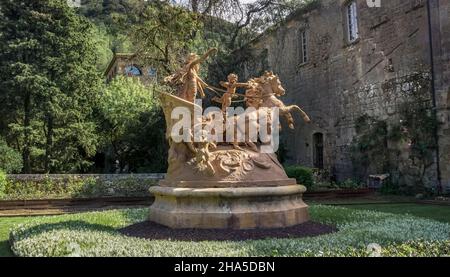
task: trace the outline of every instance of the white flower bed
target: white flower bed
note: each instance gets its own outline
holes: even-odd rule
[[[402,250],[398,252],[394,251],[395,255],[446,255],[450,253],[437,253],[441,251],[447,251],[449,247],[450,233],[450,225],[448,224],[406,215],[398,215],[325,206],[312,206],[310,210],[313,220],[324,223],[338,225],[339,232],[314,238],[294,239],[271,239],[255,241],[237,242],[184,242],[165,240],[154,241],[127,237],[118,233],[114,230],[146,219],[148,210],[144,209],[138,209],[68,215],[62,218],[50,217],[38,218],[24,226],[17,226],[11,233],[12,251],[19,256],[36,256],[40,257],[51,256],[186,256],[192,257],[199,256],[370,256],[374,244],[381,246],[381,252],[388,255],[396,249],[394,245],[400,245]],[[420,254],[407,244],[417,245],[422,249]],[[417,242],[424,242],[430,244],[427,248]],[[434,249],[429,254],[426,249]],[[433,248],[440,247],[439,251]]]

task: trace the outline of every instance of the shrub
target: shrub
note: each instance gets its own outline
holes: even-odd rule
[[[384,183],[380,189],[379,191],[381,194],[388,195],[396,195],[400,194],[400,189],[398,185],[399,184],[395,184],[391,181],[387,181],[389,182]]]
[[[355,181],[351,179],[348,179],[343,182],[338,183],[338,187],[342,189],[359,189],[365,187],[365,185],[359,182]]]
[[[289,178],[295,178],[297,181],[297,183],[305,186],[309,189],[311,189],[314,185],[313,169],[305,167],[299,166],[289,166],[285,168],[285,170]]]
[[[3,138],[0,138],[0,170],[2,170],[6,173],[17,173],[21,171],[23,166],[22,161],[22,157],[20,153],[7,145]]]
[[[5,188],[7,184],[7,178],[5,173],[0,169],[0,196],[1,198],[4,194]]]
[[[113,180],[109,181],[91,177],[87,178],[83,178],[76,176],[59,179],[53,179],[47,176],[41,180],[32,180],[28,181],[20,180],[10,180],[4,182],[3,191],[3,195],[0,195],[0,199],[17,200],[45,199],[80,198],[115,197],[143,197],[150,196],[149,188],[156,184],[156,180],[148,179],[141,179],[132,177],[124,179]]]

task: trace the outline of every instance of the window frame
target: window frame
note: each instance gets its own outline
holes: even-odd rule
[[[352,44],[357,42],[360,38],[359,17],[359,13],[358,9],[357,2],[356,0],[351,0],[346,3],[344,7],[344,11],[346,26],[345,25],[346,35],[346,40],[348,44]]]
[[[309,39],[308,30],[305,28],[303,28],[298,30],[299,48],[299,53],[300,65],[307,64],[309,61],[309,50],[308,52],[309,44]]]
[[[143,72],[142,71],[138,66],[134,64],[129,64],[131,65],[126,65],[124,68],[124,75],[128,76],[129,77],[138,77],[143,76]],[[139,73],[137,74],[133,73],[134,69],[135,70]],[[128,69],[130,70],[127,70]]]

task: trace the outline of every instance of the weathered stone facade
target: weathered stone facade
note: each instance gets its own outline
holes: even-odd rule
[[[430,0],[430,21],[433,59],[435,91],[435,99],[437,112],[437,116],[440,126],[438,133],[439,147],[439,173],[442,186],[450,191],[450,2],[446,0]]]
[[[135,54],[127,53],[115,53],[106,70],[105,71],[104,75],[107,82],[111,81],[114,77],[119,76],[125,76],[138,79],[145,85],[149,84],[157,80],[156,70],[151,67],[143,65],[140,60]]]
[[[287,161],[308,166],[318,166],[328,170],[338,181],[355,177],[355,165],[351,158],[351,146],[356,136],[355,123],[361,116],[366,115],[391,123],[399,121],[399,107],[408,96],[411,76],[423,74],[428,77],[432,76],[428,10],[427,1],[411,0],[382,0],[381,8],[370,8],[365,0],[356,0],[358,19],[359,38],[349,43],[347,5],[353,1],[337,0],[319,0],[303,11],[299,11],[289,17],[286,23],[276,29],[268,31],[241,50],[251,54],[249,59],[240,61],[242,79],[260,74],[262,70],[269,69],[279,75],[287,92],[283,101],[301,106],[311,117],[313,124],[307,126],[297,117],[299,128],[288,133],[283,139],[289,150]],[[443,124],[439,129],[439,150],[433,150],[434,162],[416,171],[423,171],[421,177],[427,186],[438,187],[440,177],[444,186],[450,187],[450,138],[449,119],[450,97],[449,83],[450,67],[449,60],[450,46],[449,3],[445,0],[430,0],[431,22],[434,37],[435,83],[435,95],[430,87],[428,97],[431,113],[435,102],[438,108],[438,117]],[[410,169],[399,170],[401,182],[409,182],[414,176]],[[409,156],[402,149],[396,158],[401,162]],[[388,141],[386,147],[399,150],[398,144]],[[386,172],[376,172],[369,168],[364,174],[381,174]],[[306,48],[306,63],[303,56]],[[437,163],[437,152],[441,157]]]

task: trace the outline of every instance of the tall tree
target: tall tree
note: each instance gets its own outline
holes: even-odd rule
[[[94,155],[97,143],[96,128],[91,116],[101,81],[96,69],[95,46],[91,39],[92,27],[87,20],[77,15],[65,0],[3,0],[0,5],[3,15],[0,25],[1,40],[0,49],[0,101],[7,104],[7,109],[0,111],[10,113],[2,124],[8,128],[6,137],[15,143],[16,148],[21,150],[23,158],[24,172],[38,171],[49,172],[83,170],[89,165],[88,157]]]
[[[201,22],[196,14],[189,11],[183,8],[174,6],[156,1],[155,1],[142,12],[141,17],[142,22],[134,27],[131,34],[132,38],[136,45],[140,45],[138,52],[140,58],[156,67],[166,74],[170,74],[177,66],[194,42],[196,38],[196,33],[201,27]]]
[[[134,78],[117,77],[102,91],[99,103],[100,116],[102,119],[102,126],[106,158],[106,167],[115,164],[117,170],[128,172],[129,171],[136,172],[144,168],[152,172],[165,172],[166,168],[166,154],[164,125],[164,121],[159,103],[155,94],[155,90],[162,90],[156,85],[147,88]]]
[[[252,1],[234,0],[180,0],[174,1],[170,0],[162,1],[170,3],[174,2],[190,10],[195,13],[210,17],[201,19],[220,18],[234,25],[233,30],[230,32],[226,46],[231,50],[233,50],[243,45],[263,31],[268,28],[283,21],[287,15],[302,7],[303,7],[319,0],[256,0]],[[206,24],[205,27],[213,27]],[[218,22],[214,19],[213,24]]]

